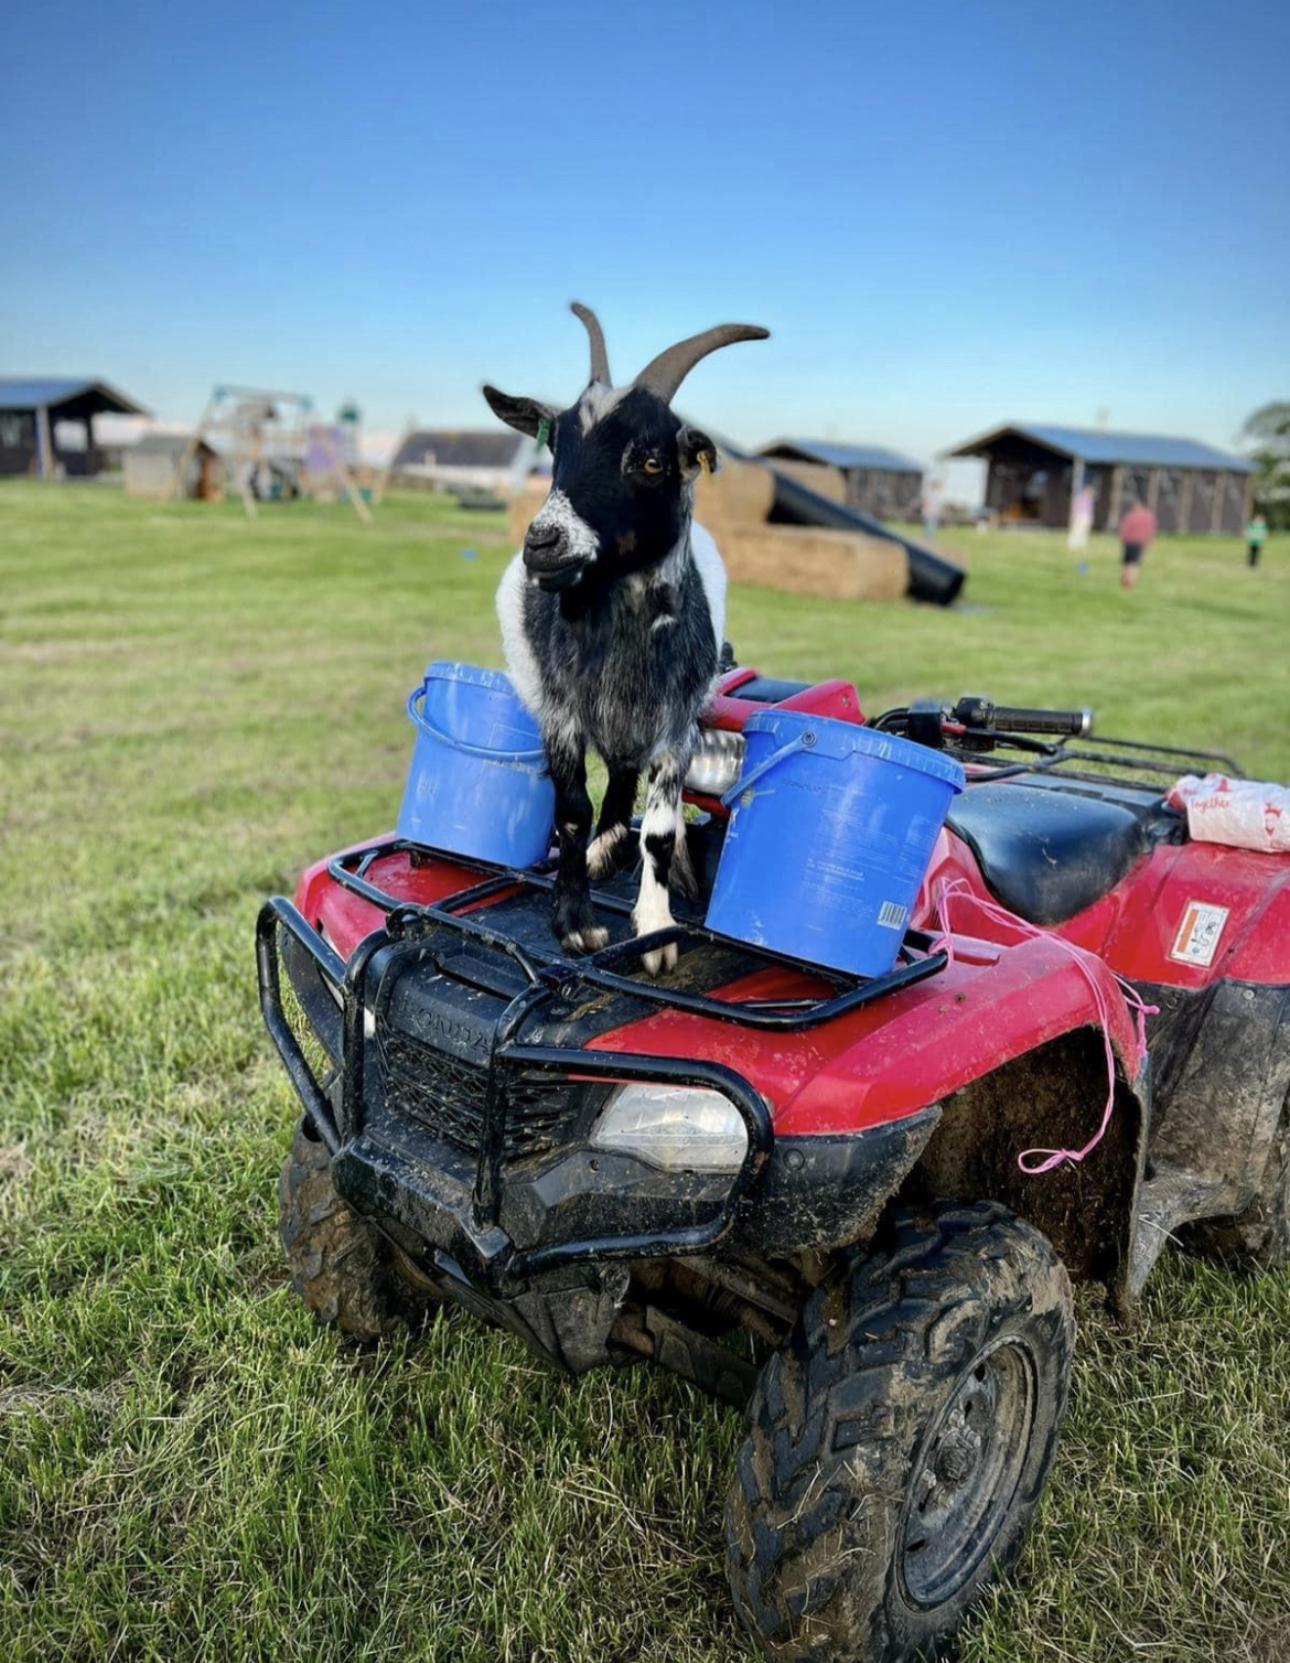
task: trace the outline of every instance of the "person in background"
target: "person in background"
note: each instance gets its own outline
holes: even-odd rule
[[[929,476],[924,486],[921,505],[924,534],[930,539],[935,537],[939,526],[942,500],[942,484],[936,476]]]
[[[1068,539],[1068,549],[1074,552],[1083,552],[1087,550],[1095,509],[1095,493],[1091,485],[1085,484],[1072,500]]]
[[[1255,513],[1246,527],[1247,555],[1247,563],[1250,568],[1258,567],[1263,545],[1268,533],[1266,518],[1260,513]]]
[[[1122,586],[1127,590],[1134,588],[1138,580],[1144,554],[1157,535],[1158,527],[1156,517],[1140,499],[1135,499],[1120,523],[1119,532],[1122,543]]]

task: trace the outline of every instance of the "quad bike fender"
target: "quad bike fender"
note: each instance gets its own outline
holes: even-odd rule
[[[1226,978],[1259,984],[1290,984],[1290,855],[1261,853],[1198,842],[1160,845],[1142,858],[1116,887],[1058,928],[1060,935],[1103,956],[1115,971],[1134,982],[1201,990]],[[943,830],[939,838],[915,923],[923,928],[936,928],[931,900],[942,880],[962,879],[975,894],[990,895],[976,860],[967,843]],[[956,907],[954,922],[961,927],[978,928],[993,939],[999,932],[963,898]],[[1205,934],[1195,933],[1198,907]]]
[[[651,1015],[592,1041],[593,1046],[674,1057],[700,1054],[742,1073],[771,1104],[776,1137],[851,1136],[914,1114],[945,1099],[977,1079],[1068,1034],[1088,1029],[1102,1057],[1100,1000],[1119,1074],[1133,1082],[1141,1073],[1133,1024],[1115,978],[1096,959],[1084,958],[1087,974],[1060,943],[1041,937],[1005,947],[956,934],[951,964],[941,973],[811,1032],[791,1035],[747,1029],[673,1011]],[[1089,1104],[1090,1136],[1105,1097],[1106,1067],[1102,1058],[1101,1089]],[[740,991],[765,997],[769,990],[750,984]]]
[[[320,931],[343,959],[348,960],[357,945],[386,921],[381,909],[337,883],[328,870],[335,862],[385,839],[367,839],[316,862],[300,878],[294,898],[297,908],[312,926]],[[395,853],[374,861],[367,873],[369,880],[390,894],[413,903],[431,904],[461,891],[479,881],[480,873],[445,859],[429,861],[423,865],[410,865],[406,854]]]
[[[1190,988],[1208,987],[1225,980],[1276,986],[1290,985],[1290,854],[1270,854],[1195,842],[1157,851],[1158,871],[1153,863],[1149,876],[1159,881],[1135,885],[1133,875],[1120,888],[1132,891],[1108,933],[1106,951],[1113,965],[1132,980]],[[1195,940],[1187,929],[1198,908],[1208,909],[1212,932]]]
[[[1087,975],[1060,944],[1042,936],[1005,947],[955,935],[953,962],[943,973],[809,1034],[776,1035],[666,1012],[617,1030],[592,1044],[660,1055],[702,1054],[740,1071],[771,1103],[777,1147],[829,1147],[844,1139],[859,1143],[901,1124],[917,1125],[904,1170],[890,1173],[892,1188],[915,1198],[947,1197],[998,1200],[1047,1233],[1073,1275],[1105,1281],[1118,1307],[1125,1308],[1149,1115],[1149,1073],[1118,983],[1099,960],[1086,959]],[[1102,1010],[1114,1060],[1114,1106],[1105,1135],[1082,1163],[1067,1163],[1039,1176],[1022,1171],[1017,1159],[1027,1150],[1082,1149],[1094,1139],[1103,1117],[1109,1087]]]

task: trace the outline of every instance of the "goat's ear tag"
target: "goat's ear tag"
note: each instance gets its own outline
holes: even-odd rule
[[[537,429],[536,440],[539,449],[549,448],[550,429],[551,425],[549,419],[544,417],[540,421]]]

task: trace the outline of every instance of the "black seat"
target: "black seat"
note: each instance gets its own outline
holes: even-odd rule
[[[955,800],[948,817],[949,826],[972,849],[989,890],[1006,908],[1032,923],[1047,926],[1060,924],[1086,909],[1117,885],[1139,859],[1159,842],[1181,835],[1181,822],[1150,793],[1074,785],[1044,781],[971,785]]]

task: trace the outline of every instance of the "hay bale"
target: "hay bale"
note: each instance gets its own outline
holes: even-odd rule
[[[719,543],[728,529],[739,526],[765,524],[774,501],[774,479],[767,469],[753,464],[727,462],[713,475],[700,475],[695,486],[695,518],[715,536]]]
[[[854,600],[891,600],[904,598],[908,585],[907,556],[899,544],[855,533],[807,527],[783,526],[745,526],[730,529],[720,547],[731,581],[827,598]]]
[[[511,497],[508,509],[508,530],[513,548],[518,550],[522,545],[529,526],[549,494],[551,481],[547,478],[533,477],[526,480],[520,490]]]
[[[776,471],[794,479],[804,486],[840,506],[847,506],[847,482],[842,472],[833,466],[802,461],[774,458],[770,462]]]

